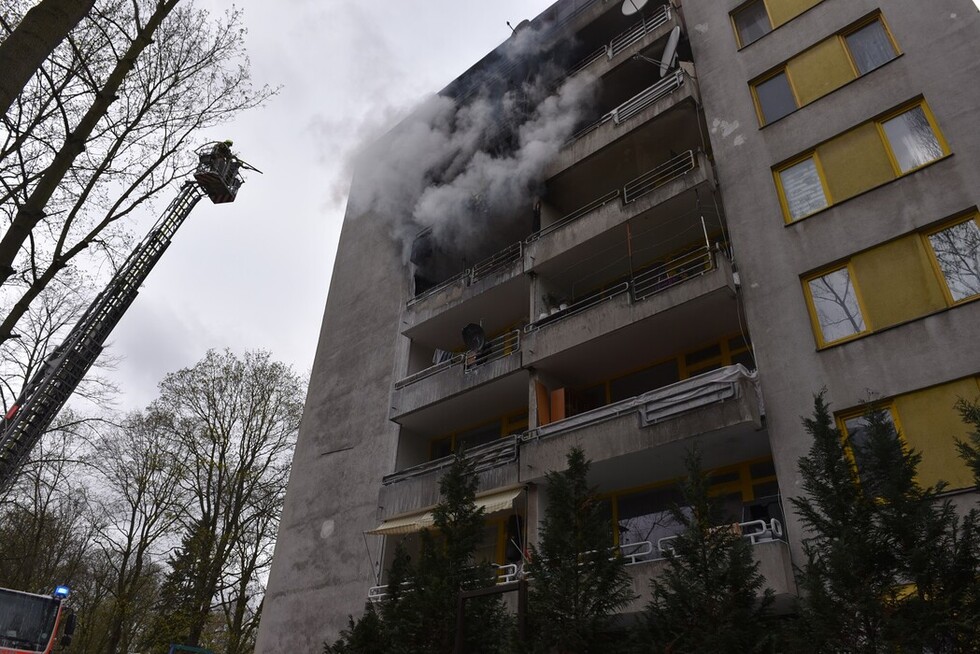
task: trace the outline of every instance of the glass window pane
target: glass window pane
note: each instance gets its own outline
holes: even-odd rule
[[[740,42],[743,47],[753,42],[771,31],[772,27],[763,0],[757,0],[734,14],[734,18],[738,31]]]
[[[892,43],[888,36],[882,23],[877,20],[846,36],[846,41],[860,75],[863,75],[896,57],[896,53]]]
[[[823,337],[824,342],[830,343],[865,331],[865,325],[847,268],[843,268],[808,281],[809,288]]]
[[[755,87],[762,111],[765,124],[770,123],[781,118],[797,109],[796,101],[785,73],[782,72],[759,84]]]
[[[814,160],[810,158],[779,172],[780,178],[791,218],[796,220],[829,206],[826,197]]]
[[[954,302],[980,294],[980,229],[975,220],[972,219],[940,231],[929,236],[929,241]]]
[[[623,545],[648,541],[656,547],[659,539],[677,534],[683,530],[683,526],[675,520],[669,508],[682,502],[682,497],[677,487],[669,487],[634,494],[618,498],[618,524],[620,544]]]
[[[928,163],[943,156],[943,150],[926,117],[922,107],[918,106],[883,123],[889,143],[903,173]]]

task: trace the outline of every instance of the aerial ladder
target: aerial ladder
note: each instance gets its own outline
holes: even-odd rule
[[[206,195],[216,204],[233,202],[243,181],[241,170],[257,170],[232,153],[230,141],[209,143],[195,151],[199,160],[192,179],[183,183],[177,196],[82,316],[67,337],[40,366],[3,418],[0,436],[0,492],[8,487],[38,441],[100,354],[107,338],[134,300],[142,284],[170,244],[176,232],[199,201]]]

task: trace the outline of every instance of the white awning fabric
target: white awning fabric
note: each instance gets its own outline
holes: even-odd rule
[[[365,533],[375,535],[392,535],[413,533],[432,526],[434,522],[434,517],[432,511],[428,510],[394,518],[384,521],[376,528]],[[475,504],[477,508],[482,507],[487,515],[512,508],[514,499],[525,489],[522,487],[517,487],[475,498]]]

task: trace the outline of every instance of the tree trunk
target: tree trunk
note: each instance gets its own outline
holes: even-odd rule
[[[13,102],[44,61],[68,34],[93,7],[95,0],[42,0],[28,12],[17,27],[0,45],[0,69],[4,73],[0,77],[0,116],[5,115]]]
[[[107,112],[125,78],[134,66],[137,59],[146,47],[152,43],[152,35],[180,0],[159,0],[154,12],[142,27],[126,52],[117,64],[86,113],[61,147],[26,201],[18,210],[7,232],[0,242],[0,284],[4,283],[13,273],[13,261],[33,229],[44,216],[44,209],[77,157],[84,149],[86,142],[99,122]]]

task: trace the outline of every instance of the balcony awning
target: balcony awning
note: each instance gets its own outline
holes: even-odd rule
[[[434,516],[432,510],[427,510],[397,517],[383,521],[379,526],[364,533],[375,535],[392,535],[413,533],[434,526]],[[478,509],[482,507],[487,515],[512,508],[514,499],[524,490],[523,486],[495,492],[475,499],[475,504]]]

